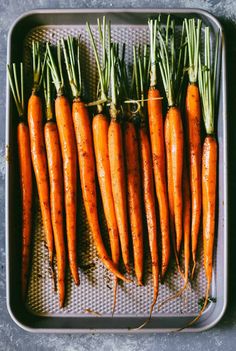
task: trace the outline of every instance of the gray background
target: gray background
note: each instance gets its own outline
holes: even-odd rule
[[[230,224],[229,228],[230,244],[229,250],[230,258],[234,256],[234,249],[236,242],[233,231],[236,225],[234,212],[235,206],[234,197],[236,193],[234,177],[235,172],[236,142],[234,131],[236,123],[235,109],[236,93],[236,0],[230,0],[140,0],[119,0],[118,2],[110,0],[69,0],[39,0],[35,3],[31,0],[0,0],[0,80],[1,84],[0,103],[0,219],[0,350],[65,350],[69,351],[100,350],[108,351],[123,350],[128,351],[147,350],[170,351],[168,350],[184,351],[205,349],[203,351],[214,350],[236,350],[236,297],[236,270],[234,266],[234,260],[231,258],[229,264],[229,300],[226,314],[218,325],[210,331],[197,334],[176,334],[124,335],[66,335],[30,334],[20,329],[11,319],[6,308],[5,285],[5,271],[4,208],[5,146],[4,134],[5,128],[5,77],[7,34],[12,22],[21,14],[26,11],[37,8],[113,8],[118,7],[127,8],[144,7],[148,8],[161,7],[189,7],[205,9],[216,15],[224,26],[227,42],[228,88],[229,151],[229,178]]]

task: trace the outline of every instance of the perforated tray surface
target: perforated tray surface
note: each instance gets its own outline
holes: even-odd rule
[[[64,309],[59,308],[58,297],[57,293],[54,289],[48,263],[48,254],[44,239],[44,233],[37,195],[35,197],[35,212],[32,254],[32,270],[30,278],[26,308],[28,312],[38,316],[50,316],[54,318],[69,317],[85,317],[98,318],[92,312],[96,312],[104,317],[111,317],[113,302],[113,278],[97,257],[96,251],[88,225],[80,191],[78,198],[79,209],[77,230],[80,284],[78,288],[73,282],[68,268],[67,270],[66,287],[66,300]],[[83,21],[83,25],[77,24],[38,25],[31,27],[24,38],[22,56],[25,64],[27,77],[31,76],[31,46],[32,40],[38,40],[43,43],[48,42],[55,46],[59,38],[65,38],[69,35],[80,37],[81,45],[81,57],[82,77],[85,83],[85,98],[90,101],[95,98],[97,79],[97,71],[92,48]],[[203,265],[202,248],[202,233],[199,233],[199,242],[198,262],[195,279],[180,297],[168,302],[158,312],[157,307],[159,303],[179,290],[183,285],[183,280],[177,271],[173,257],[164,284],[160,284],[158,301],[154,309],[153,316],[154,320],[160,316],[170,318],[195,316],[199,310],[199,301],[205,295],[206,283]],[[153,296],[152,280],[150,258],[146,233],[144,233],[146,251],[145,255],[144,276],[144,286],[140,287],[136,285],[134,272],[130,273],[134,283],[119,283],[117,294],[116,310],[113,319],[121,317],[147,317],[148,315]],[[121,44],[126,43],[126,62],[132,64],[132,46],[149,42],[147,25],[142,22],[134,24],[112,22],[111,30],[112,34],[112,40]],[[216,298],[217,290],[216,286],[218,262],[215,258],[211,295]],[[99,212],[104,239],[108,244],[108,239],[102,206],[100,200]],[[92,25],[95,41],[99,43],[97,25]],[[101,53],[100,44],[98,44],[99,56]],[[95,19],[100,14],[94,14]],[[208,311],[213,305],[209,304]],[[31,84],[29,79],[26,84]]]

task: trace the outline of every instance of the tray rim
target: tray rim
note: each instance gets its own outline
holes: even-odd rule
[[[224,268],[223,301],[222,307],[215,319],[210,323],[200,327],[197,326],[183,330],[183,332],[198,332],[205,331],[215,326],[222,318],[226,310],[228,299],[228,181],[228,140],[227,117],[227,86],[226,63],[226,58],[225,35],[221,24],[217,18],[207,11],[197,8],[106,8],[91,8],[59,9],[55,8],[45,9],[36,9],[25,12],[16,18],[9,30],[7,41],[7,64],[11,58],[10,46],[13,32],[16,26],[23,20],[34,15],[41,14],[76,14],[87,13],[91,14],[112,13],[146,13],[150,12],[157,13],[184,14],[192,13],[206,17],[218,27],[221,35],[221,69],[223,78],[221,83],[222,89],[222,123],[225,136],[223,140],[223,156],[225,161],[223,171],[225,181],[223,185],[224,189],[224,229],[223,233],[224,241]],[[9,114],[10,116],[10,87],[6,76],[6,114],[5,145],[6,158],[5,167],[6,171],[5,186],[5,225],[6,223],[5,236],[6,264],[6,299],[7,309],[12,319],[18,326],[26,331],[34,333],[74,333],[112,333],[120,334],[129,333],[160,333],[173,331],[176,329],[170,328],[151,328],[135,331],[135,329],[130,330],[126,328],[123,329],[119,328],[99,329],[91,328],[87,329],[53,328],[44,328],[30,327],[18,320],[13,311],[10,302],[10,283],[9,279],[10,275],[9,268],[9,241],[10,237],[8,215],[9,217],[9,163],[10,123]],[[54,317],[46,317],[54,319]]]

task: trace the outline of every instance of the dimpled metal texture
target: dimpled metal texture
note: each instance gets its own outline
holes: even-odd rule
[[[77,248],[79,265],[80,284],[77,288],[73,282],[67,266],[66,291],[66,300],[64,309],[59,308],[58,298],[49,269],[47,249],[45,243],[41,215],[37,198],[36,203],[37,212],[34,223],[34,235],[32,269],[29,286],[27,306],[32,312],[39,315],[56,316],[83,316],[90,311],[98,313],[104,316],[111,316],[113,303],[113,278],[97,257],[96,251],[88,225],[80,190],[78,197],[78,209],[77,232],[78,244]],[[65,38],[69,35],[80,37],[81,47],[80,53],[81,57],[82,77],[84,84],[85,97],[87,101],[91,101],[95,98],[97,82],[97,70],[92,49],[85,26],[41,26],[33,29],[28,35],[24,44],[24,60],[26,67],[27,78],[31,74],[31,43],[33,39],[42,42],[48,42],[55,46],[59,38]],[[199,237],[200,243],[196,275],[194,280],[180,297],[167,302],[158,312],[158,304],[179,290],[183,285],[183,281],[175,266],[173,256],[164,284],[160,284],[158,301],[154,309],[153,316],[164,315],[174,315],[172,316],[195,314],[199,311],[199,301],[205,294],[206,283],[201,248],[202,235],[200,232]],[[149,310],[153,295],[150,255],[148,248],[147,234],[144,233],[145,246],[144,283],[142,287],[136,285],[134,273],[131,273],[132,283],[119,283],[117,294],[116,311],[114,317],[119,316],[148,316]],[[126,42],[126,61],[131,64],[132,60],[132,45],[148,43],[148,31],[147,26],[137,25],[112,25],[112,40],[121,44]],[[109,250],[108,238],[100,197],[98,190],[99,213],[104,239]],[[91,26],[97,43],[99,38],[96,26]],[[99,56],[102,48],[98,44]],[[55,260],[55,275],[56,273],[56,258]],[[213,290],[215,280],[213,275]],[[26,83],[30,84],[30,78]],[[183,257],[181,263],[183,268]]]

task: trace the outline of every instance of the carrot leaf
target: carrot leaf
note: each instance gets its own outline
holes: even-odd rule
[[[24,79],[23,64],[21,61],[20,66],[20,86],[18,82],[18,81],[16,65],[14,62],[12,65],[8,64],[7,67],[7,73],[9,82],[13,97],[15,102],[19,117],[23,117],[24,113]]]

